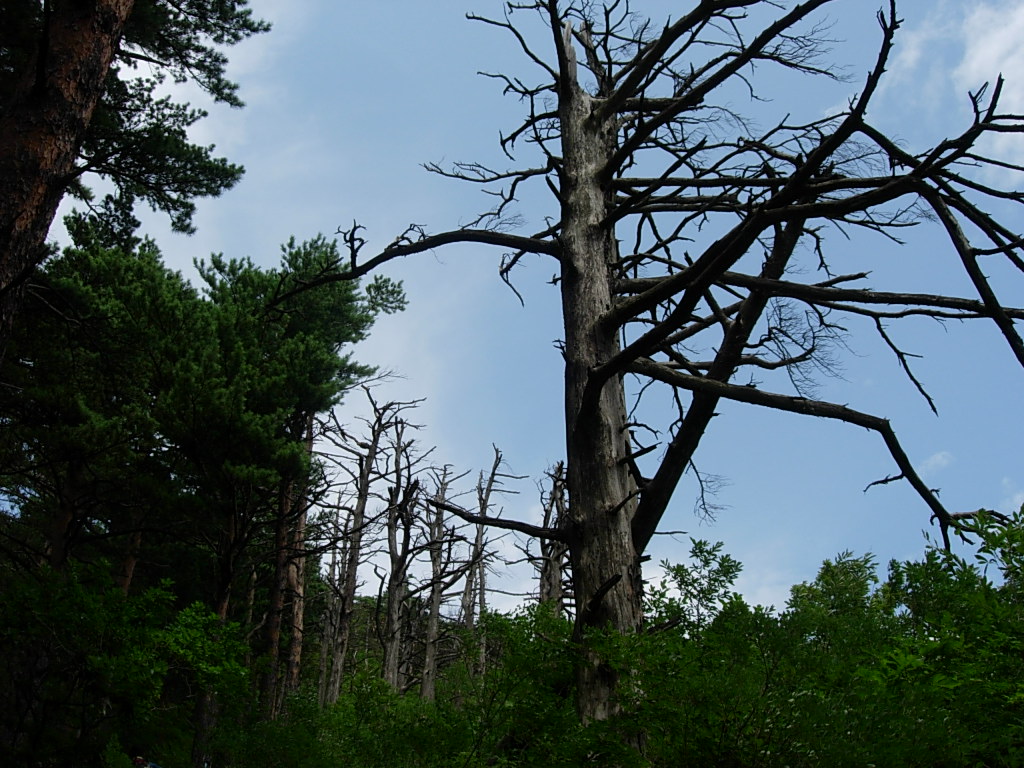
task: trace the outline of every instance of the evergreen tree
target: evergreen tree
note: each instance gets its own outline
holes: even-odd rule
[[[354,380],[370,371],[353,360],[344,347],[365,337],[377,313],[402,308],[401,286],[380,279],[361,290],[354,284],[317,292],[293,290],[339,258],[334,244],[323,238],[286,245],[277,270],[216,257],[200,269],[206,281],[205,296],[163,265],[155,245],[145,240],[132,250],[105,244],[106,231],[93,219],[78,217],[71,222],[76,244],[41,270],[18,321],[0,375],[9,385],[0,389],[0,575],[10,600],[0,606],[4,627],[14,627],[13,616],[56,586],[60,591],[34,612],[39,626],[24,635],[0,631],[0,654],[13,661],[5,669],[15,698],[0,700],[3,744],[28,756],[39,729],[88,717],[90,727],[55,750],[93,760],[110,735],[103,702],[113,694],[107,682],[83,683],[134,640],[96,623],[96,611],[116,623],[136,608],[118,608],[117,595],[133,604],[156,588],[163,608],[147,625],[152,632],[172,631],[180,610],[197,601],[207,606],[193,617],[210,631],[230,634],[229,614],[241,572],[261,575],[253,598],[268,620],[259,652],[267,660],[265,689],[273,714],[286,687],[294,687],[301,657],[301,603],[292,598],[291,624],[287,626],[284,595],[302,592],[296,566],[303,558],[305,512],[322,482],[310,445],[314,415],[332,407]],[[204,657],[176,666],[165,661],[190,643],[180,639],[152,651],[164,661],[139,688],[139,696],[166,697],[162,705],[188,725],[197,705],[198,763],[209,754],[215,698],[224,703],[222,679],[203,671]],[[97,640],[92,653],[61,639],[64,633]],[[126,712],[142,705],[121,680],[117,695],[126,697]],[[286,657],[279,654],[284,625],[294,629]],[[253,605],[237,603],[239,619]]]
[[[215,101],[241,107],[236,85],[226,79],[224,48],[270,27],[252,16],[244,0],[105,0],[89,4],[60,0],[0,3],[0,350],[18,306],[24,281],[48,253],[43,243],[62,197],[69,191],[88,204],[111,234],[131,242],[137,222],[132,214],[137,200],[169,214],[176,230],[191,231],[195,197],[218,194],[236,183],[243,170],[189,140],[187,130],[206,113],[156,94],[166,80],[195,83]],[[96,202],[84,182],[89,173],[112,182],[115,190]],[[139,65],[144,64],[151,74],[140,78]]]

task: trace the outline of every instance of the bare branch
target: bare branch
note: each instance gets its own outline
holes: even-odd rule
[[[630,364],[630,371],[654,378],[665,383],[692,391],[706,393],[712,396],[799,414],[837,420],[874,431],[882,437],[891,455],[905,478],[932,511],[934,518],[938,520],[946,546],[949,547],[948,530],[953,518],[918,475],[898,440],[888,420],[851,409],[843,405],[761,391],[755,388],[736,385],[673,371],[649,359],[640,359]],[[638,541],[646,543],[654,531],[657,522],[637,519],[634,530],[640,534]]]
[[[442,500],[434,499],[429,499],[427,503],[441,508],[471,523],[513,531],[544,539],[567,542],[564,532],[555,529],[542,527],[519,521],[472,513],[462,508]]]

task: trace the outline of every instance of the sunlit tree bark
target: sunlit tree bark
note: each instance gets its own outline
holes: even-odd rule
[[[134,5],[133,0],[100,0],[88,3],[65,0],[49,0],[44,5],[44,26],[34,55],[25,68],[13,95],[0,112],[0,357],[11,328],[13,316],[19,306],[25,279],[46,255],[45,238],[70,179],[80,147],[103,90],[103,84],[116,53],[127,19]]]

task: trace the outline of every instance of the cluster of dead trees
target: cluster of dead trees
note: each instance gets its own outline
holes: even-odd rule
[[[548,601],[566,613],[571,592],[565,547],[556,542],[508,538],[509,532],[491,530],[500,518],[500,497],[518,492],[508,484],[525,478],[508,473],[501,450],[495,446],[489,467],[473,478],[432,461],[434,451],[420,446],[420,426],[410,420],[419,401],[378,401],[366,387],[367,414],[354,425],[344,424],[336,411],[318,422],[318,441],[310,444],[323,470],[321,484],[277,535],[277,569],[264,620],[250,616],[248,623],[264,632],[267,652],[261,695],[267,715],[279,716],[287,693],[298,690],[302,680],[314,681],[321,706],[336,702],[353,673],[377,673],[393,689],[434,700],[439,670],[469,652],[474,673],[485,673],[490,651],[479,623],[489,606],[489,576],[497,566],[531,565],[538,578],[536,587],[515,595]],[[545,526],[554,525],[565,512],[564,469],[561,463],[550,471],[540,490]],[[302,672],[302,648],[318,650],[318,662]]]

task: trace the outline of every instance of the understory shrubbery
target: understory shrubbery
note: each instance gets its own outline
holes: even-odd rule
[[[1024,548],[1019,519],[1009,526],[979,525],[982,540],[975,562],[931,548],[920,561],[890,563],[887,579],[880,584],[872,557],[843,554],[824,563],[815,581],[795,586],[783,611],[749,606],[730,588],[741,567],[717,546],[694,541],[689,564],[666,566],[664,582],[649,589],[649,631],[633,637],[604,636],[596,643],[622,674],[625,714],[615,722],[579,727],[573,705],[574,644],[571,623],[540,605],[509,616],[491,614],[482,626],[490,650],[485,671],[474,668],[475,651],[446,669],[436,703],[390,690],[369,671],[353,677],[337,705],[320,711],[311,699],[293,699],[286,719],[253,727],[239,739],[232,763],[243,766],[511,766],[573,766],[595,764],[761,766],[1024,766],[1024,629],[1018,565]],[[642,756],[622,747],[624,735],[644,744]]]

